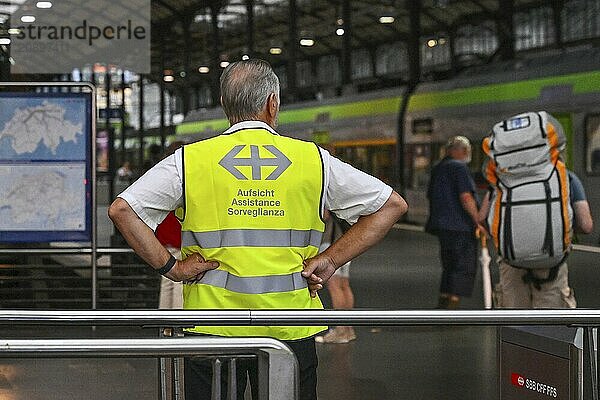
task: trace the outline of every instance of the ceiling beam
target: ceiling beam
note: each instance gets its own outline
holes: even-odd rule
[[[179,10],[178,10],[170,4],[162,0],[153,0],[154,2],[155,3],[171,12],[171,13],[179,18],[182,18],[182,15]]]
[[[422,8],[424,9],[421,9],[421,14],[426,16],[442,27],[445,31],[450,31],[452,28],[451,24],[449,24],[436,16],[430,11],[430,10]]]
[[[482,12],[491,18],[495,17],[495,10],[492,10],[486,7],[481,1],[477,0],[471,0],[471,3],[480,8]]]

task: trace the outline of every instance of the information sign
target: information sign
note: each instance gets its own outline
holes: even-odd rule
[[[0,243],[23,242],[21,243],[64,241],[90,241],[92,226],[92,156],[93,144],[92,121],[92,93],[43,93],[11,90],[10,86],[0,91],[0,193]]]

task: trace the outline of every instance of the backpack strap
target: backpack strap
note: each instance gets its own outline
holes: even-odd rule
[[[557,277],[560,266],[563,264],[567,256],[566,254],[561,260],[560,263],[550,269],[548,277],[541,279],[534,276],[532,269],[527,269],[527,273],[522,277],[523,282],[527,284],[531,283],[537,290],[541,290],[541,286],[542,284],[554,281]]]
[[[544,240],[542,249],[547,253],[548,253],[550,257],[554,257],[553,235],[552,218],[552,198],[550,185],[548,180],[544,181],[544,186],[546,197],[546,202],[545,200],[546,208],[546,228]]]
[[[508,259],[514,259],[515,255],[513,242],[512,237],[512,189],[507,187],[506,190],[506,200],[504,209],[504,213],[503,242],[503,256]]]
[[[496,249],[500,249],[500,230],[501,226],[500,222],[501,220],[503,191],[499,186],[495,186],[495,197],[496,195],[495,206],[493,212],[493,216],[491,230],[491,234],[494,241],[495,247]]]
[[[541,113],[537,112],[536,114],[537,114],[539,122],[539,126],[541,133],[542,138],[547,138],[547,133],[544,126],[543,122],[543,118]]]

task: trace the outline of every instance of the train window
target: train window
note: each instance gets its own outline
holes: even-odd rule
[[[516,41],[515,46],[515,50],[524,50],[538,47],[547,46],[554,41],[554,36],[553,15],[552,8],[548,7],[543,7],[539,8],[535,8],[514,14],[514,23],[515,37]]]
[[[300,61],[296,64],[297,84],[300,87],[308,87],[313,84],[312,67],[310,61]]]
[[[418,144],[407,146],[408,153],[407,155],[411,161],[409,175],[409,187],[412,189],[422,189],[427,187],[429,180],[431,165],[431,145],[427,143],[428,144]]]
[[[370,54],[368,49],[364,48],[362,49],[354,50],[351,55],[352,59],[351,65],[352,67],[352,79],[358,79],[368,78],[373,76],[373,66],[371,60]]]
[[[387,143],[380,143],[374,141],[369,143],[348,143],[335,145],[335,155],[344,161],[363,171],[375,176],[388,184],[393,184],[395,157],[395,145]]]
[[[319,58],[317,62],[317,80],[319,84],[328,86],[339,84],[341,81],[341,77],[338,57],[335,55],[327,55]]]
[[[588,174],[600,174],[600,114],[596,114],[594,115],[587,115],[586,120],[586,170]]]

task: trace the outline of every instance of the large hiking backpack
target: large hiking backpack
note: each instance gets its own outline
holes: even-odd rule
[[[512,266],[531,269],[540,268],[551,268],[559,266],[566,257],[571,246],[572,212],[569,197],[569,182],[566,167],[560,157],[560,151],[564,149],[566,140],[563,129],[559,122],[544,111],[520,114],[495,125],[492,134],[483,140],[483,149],[488,157],[483,166],[483,174],[493,187],[488,223],[497,251],[504,260]]]

